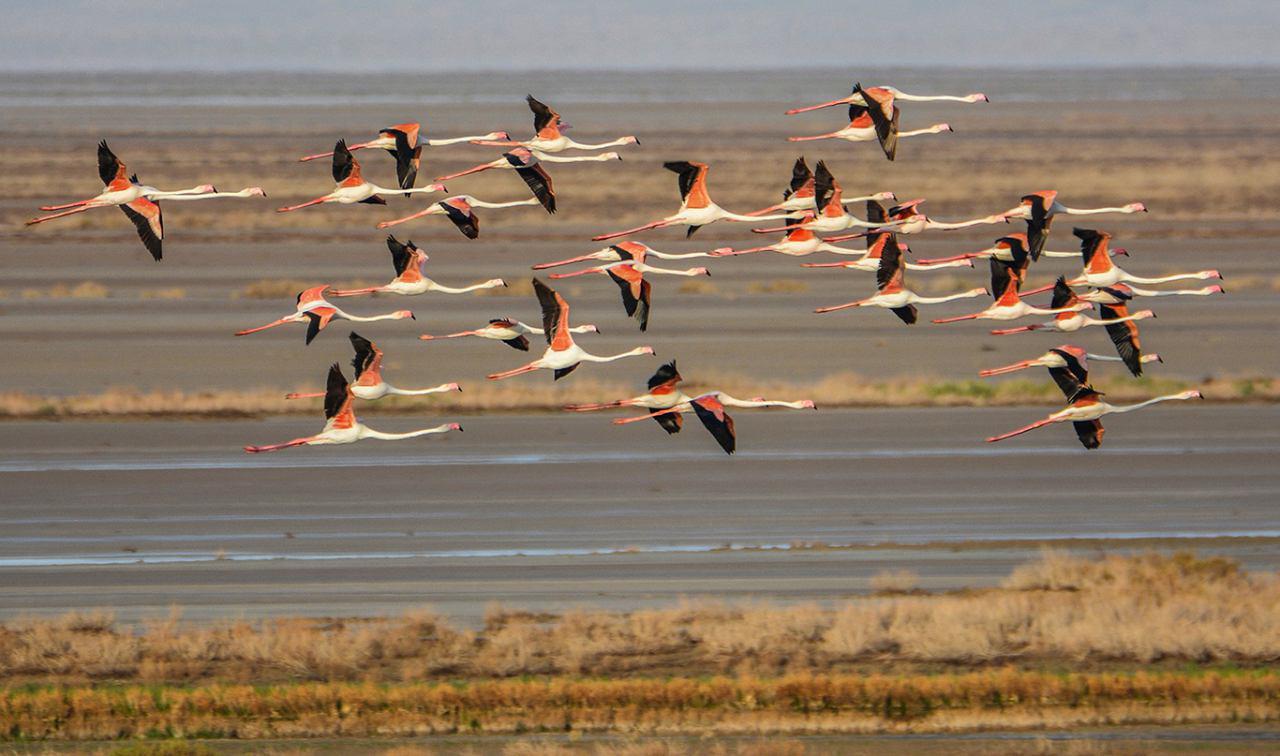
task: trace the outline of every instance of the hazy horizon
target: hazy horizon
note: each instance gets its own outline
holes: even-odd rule
[[[743,71],[842,67],[995,68],[1022,70],[1200,67],[1247,68],[1280,66],[1280,50],[1271,37],[1280,23],[1280,4],[1243,0],[1222,0],[1205,14],[1203,4],[1189,0],[1171,0],[1163,3],[1044,0],[1033,6],[1019,0],[990,0],[977,6],[933,0],[900,0],[889,7],[848,7],[812,0],[796,0],[781,8],[771,0],[747,0],[716,7],[665,0],[601,3],[584,0],[545,0],[536,6],[503,0],[489,2],[382,0],[375,5],[357,6],[332,0],[281,0],[267,4],[236,0],[213,4],[182,0],[160,4],[139,0],[70,0],[54,5],[32,5],[8,16],[0,34],[0,72],[56,72],[121,71],[349,73],[429,71]]]

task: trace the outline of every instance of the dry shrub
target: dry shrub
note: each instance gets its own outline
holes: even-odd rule
[[[761,282],[753,282],[748,285],[747,292],[753,294],[777,294],[802,293],[809,290],[809,285],[803,281],[784,278]]]
[[[31,300],[46,299],[102,299],[110,296],[110,290],[103,284],[93,281],[83,281],[74,285],[70,285],[63,283],[56,283],[47,289],[31,288],[22,289],[21,295],[23,299]]]
[[[318,284],[314,282],[310,282],[293,279],[260,279],[247,284],[237,292],[233,293],[232,298],[265,299],[276,299],[294,297],[300,292]]]
[[[691,278],[680,283],[676,290],[678,294],[695,295],[713,295],[720,293],[720,288],[714,283],[703,278]]]
[[[139,298],[146,300],[156,299],[167,300],[173,300],[184,299],[188,293],[184,287],[170,287],[168,288],[145,289],[139,292]]]
[[[893,595],[908,594],[916,591],[919,581],[919,576],[913,571],[906,569],[880,571],[870,579],[870,586],[873,592],[879,595]]]

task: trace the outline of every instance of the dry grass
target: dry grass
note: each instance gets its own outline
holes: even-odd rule
[[[677,289],[677,293],[684,295],[719,295],[721,291],[719,286],[711,281],[700,278],[691,278],[680,283]]]
[[[1062,405],[1061,393],[1051,382],[1032,379],[989,380],[973,379],[951,380],[927,376],[870,380],[855,373],[839,372],[810,382],[760,381],[736,373],[706,373],[686,390],[720,389],[734,395],[813,399],[820,408],[857,407],[982,407],[987,406]],[[318,404],[301,401],[288,401],[283,398],[288,391],[306,388],[300,387],[196,391],[142,391],[127,387],[111,387],[99,393],[64,396],[44,396],[21,392],[0,392],[0,419],[25,419],[205,417],[216,418],[316,413]],[[632,384],[583,378],[568,387],[542,384],[478,382],[465,384],[465,392],[425,397],[393,397],[361,405],[362,414],[382,414],[427,411],[453,413],[557,410],[566,403],[610,400],[640,393],[642,389]],[[1148,377],[1139,379],[1111,376],[1094,384],[1114,402],[1128,402],[1193,388],[1201,389],[1208,400],[1219,402],[1280,402],[1280,379],[1260,377],[1219,378],[1196,382]]]
[[[187,290],[182,287],[170,287],[166,288],[144,289],[139,294],[139,299],[150,300],[156,299],[163,300],[175,300],[184,299],[187,295]]]
[[[1267,665],[1280,659],[1280,580],[1274,574],[1248,574],[1232,561],[1181,554],[1082,559],[1048,551],[1040,560],[1016,569],[1000,589],[931,595],[915,591],[915,575],[897,574],[872,581],[877,594],[834,607],[694,604],[622,614],[577,610],[558,617],[492,608],[481,631],[462,631],[428,610],[392,619],[334,621],[301,618],[188,626],[176,615],[137,627],[116,625],[109,614],[76,614],[54,620],[23,620],[0,625],[0,679],[16,682],[80,682],[100,680],[159,683],[231,681],[279,682],[292,681],[405,682],[437,679],[575,675],[625,677],[678,674],[765,675],[839,673],[857,669],[932,668],[937,665],[1068,664],[1078,666],[1183,662]]]
[[[778,294],[801,293],[808,291],[809,286],[806,282],[794,279],[783,278],[760,282],[753,282],[748,285],[747,292],[753,294]]]
[[[108,613],[80,613],[53,620],[25,620],[0,625],[0,732],[11,738],[43,738],[400,736],[468,732],[608,732],[642,734],[741,734],[839,732],[952,732],[981,729],[1213,722],[1272,722],[1280,718],[1280,636],[1280,581],[1275,574],[1248,574],[1232,561],[1181,554],[1078,558],[1047,551],[1038,561],[1016,569],[999,589],[951,594],[866,597],[837,607],[693,604],[621,614],[585,611],[545,617],[493,607],[479,631],[460,631],[427,610],[384,621],[292,619],[187,626],[177,614],[136,627],[118,626]],[[892,589],[904,590],[911,576],[894,575]]]
[[[884,571],[873,576],[870,581],[870,586],[877,595],[904,595],[916,592],[920,577],[913,571],[903,569]]]
[[[530,297],[534,296],[534,291],[531,279],[520,278],[507,281],[507,286],[479,290],[474,293],[479,296],[496,297]]]
[[[316,280],[306,281],[295,279],[260,279],[247,284],[239,290],[231,294],[231,299],[294,299],[299,292],[326,282]],[[336,289],[349,289],[364,288],[381,285],[386,281],[373,282],[365,279],[355,279],[351,280],[328,282],[330,286]]]
[[[47,288],[28,287],[20,290],[20,297],[25,300],[64,299],[102,299],[110,296],[110,289],[103,284],[93,281],[83,281],[75,284],[56,283]]]

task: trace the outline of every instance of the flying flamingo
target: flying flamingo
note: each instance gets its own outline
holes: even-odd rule
[[[384,320],[414,319],[413,313],[408,310],[401,310],[386,314],[366,317],[352,315],[341,310],[324,299],[325,294],[331,288],[326,284],[307,289],[297,295],[297,309],[294,313],[262,326],[235,332],[236,336],[247,335],[289,323],[308,322],[305,343],[309,345],[316,336],[322,330],[335,318],[345,319],[357,322],[368,322]]]
[[[1084,266],[1081,276],[1067,282],[1071,285],[1086,285],[1100,288],[1123,282],[1147,284],[1154,284],[1182,280],[1222,279],[1221,274],[1216,270],[1207,270],[1152,278],[1136,276],[1125,271],[1116,266],[1108,253],[1108,246],[1111,234],[1090,229],[1074,228],[1072,234],[1081,240],[1081,250],[1084,261]]]
[[[618,153],[612,152],[587,156],[563,157],[536,154],[528,149],[521,147],[502,154],[500,158],[462,171],[437,178],[436,181],[447,181],[458,177],[494,169],[515,170],[533,192],[549,213],[555,213],[555,197],[551,178],[540,163],[547,162],[601,162],[621,159]]]
[[[1035,307],[1024,302],[1018,294],[1024,272],[1020,270],[1017,263],[1003,261],[994,257],[990,259],[991,277],[991,291],[996,300],[992,305],[980,312],[964,315],[934,319],[933,323],[938,324],[977,319],[1004,320],[1012,320],[1030,315],[1055,315],[1070,314],[1090,309],[1088,304],[1075,300],[1060,307],[1056,305],[1048,309]],[[1021,258],[1026,261],[1027,254],[1024,249]]]
[[[828,233],[856,227],[865,228],[880,228],[886,225],[898,225],[883,218],[870,218],[864,221],[849,213],[845,207],[844,202],[866,201],[870,213],[873,205],[878,208],[880,200],[896,200],[896,196],[891,192],[882,192],[871,195],[843,199],[841,186],[821,160],[816,167],[814,175],[815,198],[814,203],[818,211],[815,217],[801,223],[801,227],[817,233]],[[789,226],[760,229],[752,229],[756,233],[768,233],[789,230]]]
[[[389,235],[386,242],[391,254],[396,276],[390,283],[380,286],[331,292],[335,297],[344,297],[374,293],[386,293],[402,295],[417,295],[429,292],[439,292],[447,294],[458,294],[507,286],[503,279],[497,278],[470,286],[455,288],[440,285],[423,274],[423,267],[429,258],[427,254],[412,242],[402,243],[393,236]]]
[[[381,374],[383,352],[375,344],[352,331],[349,336],[355,355],[352,363],[356,380],[351,386],[351,392],[357,398],[364,400],[376,400],[389,395],[415,396],[462,390],[458,383],[448,383],[430,388],[413,390],[397,388],[385,382]],[[291,393],[286,395],[285,399],[313,398],[325,396],[324,391],[314,393]]]
[[[653,411],[651,416],[674,415],[679,418],[679,413],[692,410],[724,451],[728,454],[733,454],[736,449],[736,435],[733,419],[727,414],[719,392],[711,392],[689,399],[686,403],[667,409]],[[621,424],[642,418],[627,418],[615,420],[614,424]]]
[[[1058,214],[1077,215],[1086,215],[1112,213],[1130,214],[1148,211],[1144,203],[1137,202],[1118,207],[1106,207],[1086,209],[1068,208],[1057,201],[1058,192],[1053,190],[1045,190],[1022,196],[1020,205],[1007,211],[1003,215],[1007,218],[1021,218],[1028,222],[1028,237],[1033,260],[1038,260],[1049,234],[1054,216]]]
[[[706,267],[696,267],[683,270],[676,270],[651,266],[645,264],[645,255],[643,251],[630,252],[620,251],[625,256],[622,260],[599,266],[594,266],[568,273],[551,274],[550,279],[560,279],[589,274],[606,274],[619,286],[624,308],[628,316],[636,318],[642,332],[646,331],[651,307],[651,283],[643,277],[645,273],[691,277],[711,274]]]
[[[1053,423],[1072,422],[1078,438],[1084,447],[1091,450],[1100,447],[1104,431],[1100,419],[1103,415],[1124,413],[1141,409],[1161,402],[1179,400],[1204,399],[1200,391],[1192,390],[1156,397],[1137,404],[1120,406],[1109,404],[1100,398],[1104,395],[1085,383],[1075,380],[1074,376],[1063,371],[1059,385],[1067,396],[1068,406],[1038,421],[1013,431],[987,438],[986,442],[995,442],[1007,439]],[[1074,383],[1074,391],[1069,391]]]
[[[348,149],[353,152],[360,149],[373,148],[387,150],[396,162],[398,182],[401,189],[408,189],[414,186],[419,168],[422,148],[426,146],[442,146],[462,143],[480,139],[506,139],[510,137],[505,131],[493,132],[480,136],[472,136],[444,139],[429,139],[421,137],[421,124],[414,122],[395,125],[379,130],[379,136],[372,141],[350,145]],[[300,157],[300,163],[330,157],[334,152],[328,152]]]
[[[678,174],[682,204],[678,212],[661,220],[623,231],[595,236],[592,241],[607,240],[636,233],[640,231],[677,225],[688,225],[687,239],[700,227],[722,219],[735,222],[752,222],[765,219],[784,219],[787,215],[759,216],[748,216],[728,212],[710,200],[706,184],[706,179],[709,168],[708,164],[686,161],[664,162],[663,167]]]
[[[1080,383],[1087,382],[1088,360],[1111,362],[1123,362],[1120,357],[1100,355],[1086,352],[1082,347],[1066,344],[1054,348],[1033,359],[1024,360],[1000,367],[982,370],[978,373],[982,377],[989,377],[1007,374],[1034,367],[1048,367],[1051,372],[1056,369],[1069,369],[1079,377],[1082,372],[1084,377],[1079,378]],[[1145,354],[1141,356],[1141,363],[1158,362],[1164,361],[1156,354]]]
[[[1065,333],[1070,333],[1089,326],[1107,326],[1119,323],[1125,323],[1156,317],[1152,311],[1145,310],[1129,315],[1124,315],[1114,318],[1095,319],[1078,311],[1069,310],[1081,301],[1066,282],[1064,277],[1059,277],[1054,286],[1054,293],[1050,308],[1054,310],[1068,310],[1055,315],[1054,319],[1044,323],[990,331],[994,335],[1003,335],[1040,330],[1050,330]]]
[[[379,230],[399,225],[423,217],[433,215],[442,215],[448,218],[463,235],[470,239],[478,238],[480,231],[480,219],[474,212],[474,208],[498,209],[525,206],[536,206],[542,203],[536,196],[525,200],[495,203],[483,201],[468,195],[457,195],[430,204],[426,209],[401,218],[376,224]]]
[[[868,247],[861,257],[855,260],[846,260],[824,263],[801,263],[801,267],[812,268],[842,268],[873,272],[880,268],[884,246],[891,241],[893,235],[888,232],[879,232],[867,235]],[[904,263],[907,270],[931,270],[954,267],[973,267],[973,261],[966,259],[958,259],[953,261],[939,262]]]
[[[278,208],[277,212],[282,213],[325,203],[349,204],[358,203],[385,205],[387,201],[379,195],[401,192],[407,195],[415,193],[427,193],[445,191],[446,187],[440,184],[434,184],[420,188],[390,189],[379,186],[365,180],[362,176],[360,164],[354,158],[343,140],[339,140],[335,146],[332,163],[332,174],[336,184],[335,189],[327,195],[296,205]]]
[[[533,286],[542,308],[543,326],[549,345],[542,357],[521,367],[487,376],[490,380],[499,380],[541,369],[552,369],[555,381],[567,375],[584,362],[610,362],[632,356],[653,355],[655,350],[648,346],[641,346],[626,352],[610,356],[598,356],[587,353],[574,343],[569,325],[569,305],[561,296],[539,279],[533,278]]]
[[[791,178],[788,189],[783,190],[783,202],[746,214],[750,216],[760,216],[780,211],[791,212],[817,211],[814,201],[815,187],[814,175],[801,155],[794,163]]]
[[[716,256],[711,252],[673,253],[660,252],[640,242],[630,241],[624,241],[617,244],[608,246],[594,252],[558,261],[537,264],[532,266],[532,270],[540,270],[586,261],[616,262],[624,260],[624,254],[634,257],[640,254],[666,260],[676,260]],[[728,250],[730,248],[720,248],[716,251]]]
[[[528,335],[534,334],[545,335],[543,330],[510,318],[496,318],[490,320],[487,326],[477,329],[437,336],[425,334],[418,337],[422,340],[436,340],[474,336],[482,338],[501,341],[520,351],[529,351]],[[600,333],[599,329],[593,324],[570,327],[570,333]]]
[[[892,231],[903,234],[915,234],[934,229],[945,230],[955,230],[985,224],[1004,223],[1004,215],[991,215],[966,221],[948,222],[934,220],[920,210],[920,205],[926,201],[922,199],[915,199],[891,208],[887,212],[888,219],[896,223]]]
[[[89,199],[65,204],[40,207],[44,211],[62,211],[26,221],[25,225],[35,225],[102,207],[118,206],[134,225],[141,240],[156,261],[162,260],[163,220],[159,200],[186,201],[216,198],[241,198],[267,195],[260,187],[250,187],[237,192],[219,192],[211,185],[207,184],[183,190],[165,191],[140,183],[136,175],[130,175],[126,165],[110,149],[104,139],[99,144],[97,150],[98,171],[105,188],[102,193]]]
[[[809,106],[794,108],[784,112],[788,115],[792,115],[840,105],[852,105],[869,106],[863,93],[870,92],[873,96],[873,100],[882,102],[888,99],[890,107],[893,100],[924,102],[929,101],[949,101],[970,103],[991,102],[985,94],[975,93],[962,96],[942,95],[925,96],[908,94],[891,86],[881,86],[862,89],[861,84],[855,84],[851,90],[851,94],[840,99]]]
[[[915,324],[918,314],[915,304],[932,304],[985,295],[988,290],[980,288],[941,297],[922,297],[904,287],[905,266],[901,257],[902,253],[893,234],[887,234],[888,239],[882,244],[881,261],[876,273],[878,293],[869,298],[848,303],[815,309],[816,314],[852,308],[870,306],[888,308],[907,325]]]
[[[805,227],[805,223],[813,217],[810,213],[799,219],[788,219],[788,232],[782,240],[769,245],[737,250],[729,248],[722,248],[714,250],[708,254],[713,257],[735,256],[761,252],[773,252],[790,256],[806,256],[820,251],[824,251],[842,255],[864,255],[863,251],[837,246],[819,237],[812,231]]]
[[[837,131],[811,136],[791,136],[786,139],[791,142],[799,142],[832,139],[837,139],[853,142],[880,141],[884,151],[889,160],[895,160],[897,140],[902,138],[951,132],[955,130],[947,123],[939,123],[923,128],[905,131],[900,131],[898,127],[899,110],[892,107],[892,115],[885,123],[880,123],[877,118],[878,109],[857,105],[850,105],[848,109],[849,124]]]
[[[388,433],[377,431],[361,423],[354,415],[353,404],[355,397],[338,364],[334,362],[329,371],[324,403],[326,422],[323,430],[316,435],[299,438],[283,443],[264,446],[245,446],[244,451],[251,453],[269,452],[300,445],[319,445],[348,444],[367,438],[386,440],[397,440],[463,429],[457,422],[405,433]]]
[[[608,142],[597,144],[585,144],[576,142],[560,133],[570,126],[562,122],[561,117],[556,111],[536,99],[531,95],[527,95],[526,101],[534,117],[535,136],[531,139],[523,141],[513,141],[508,138],[501,140],[473,140],[473,144],[504,147],[522,147],[542,153],[560,152],[567,149],[595,150],[640,143],[635,136],[625,136]]]
[[[1097,288],[1076,295],[1083,301],[1100,304],[1120,304],[1128,301],[1135,297],[1192,296],[1208,296],[1226,292],[1220,284],[1195,289],[1159,290],[1136,287],[1123,283],[1119,283],[1111,286]],[[1027,296],[1052,290],[1052,284],[1026,292]]]
[[[1011,249],[1024,248],[1030,250],[1027,235],[1022,233],[1013,233],[1001,237],[994,242],[992,246],[973,252],[964,253],[960,255],[924,260],[920,260],[920,264],[928,264],[948,262],[959,260],[972,259],[992,258],[1011,263],[1014,259]],[[1056,258],[1071,258],[1078,257],[1080,253],[1075,251],[1061,250],[1043,250],[1040,256]],[[1128,251],[1120,247],[1109,251],[1112,256],[1124,255],[1128,257]],[[1053,285],[1049,285],[1044,291],[1051,289]],[[1036,292],[1023,292],[1028,295]]]

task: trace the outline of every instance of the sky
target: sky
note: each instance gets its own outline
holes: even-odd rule
[[[833,68],[852,66],[1057,68],[1182,65],[1279,66],[1280,3],[1273,0],[1075,0],[881,0],[721,0],[717,3],[693,0],[488,0],[59,0],[0,0],[4,21],[0,29],[0,71],[168,70],[173,71],[352,71],[565,70]]]

